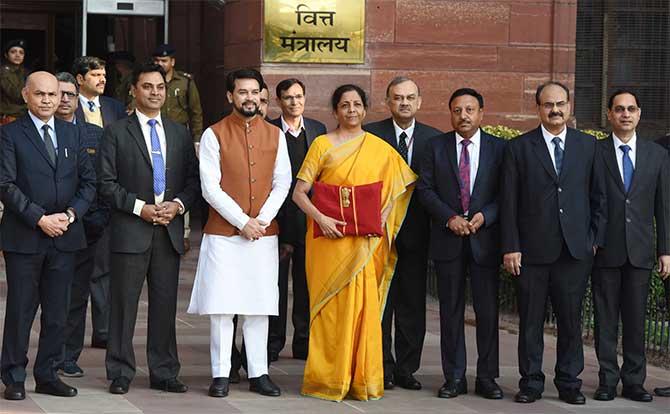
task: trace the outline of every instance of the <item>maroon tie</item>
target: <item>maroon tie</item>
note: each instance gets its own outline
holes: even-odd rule
[[[472,143],[468,138],[461,141],[462,146],[459,164],[459,175],[461,187],[460,190],[462,208],[464,213],[468,212],[470,200],[470,162],[469,153],[467,149],[468,145]]]

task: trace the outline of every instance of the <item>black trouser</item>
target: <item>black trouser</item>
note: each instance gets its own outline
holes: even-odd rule
[[[83,349],[86,323],[86,316],[89,294],[91,299],[92,336],[91,342],[106,342],[108,337],[109,321],[109,302],[110,292],[109,259],[110,252],[109,239],[109,232],[107,229],[100,239],[77,253],[75,274],[72,283],[69,308],[65,333],[65,361],[77,361]]]
[[[16,382],[24,382],[26,377],[27,356],[31,328],[38,306],[41,307],[40,329],[38,350],[33,370],[36,383],[46,383],[58,379],[56,368],[62,363],[65,328],[70,287],[75,267],[75,253],[58,251],[52,244],[46,251],[35,254],[25,254],[4,252],[7,282],[7,296],[0,370],[3,383],[7,385]]]
[[[577,260],[570,255],[568,248],[564,244],[560,257],[551,264],[536,265],[522,262],[521,274],[518,278],[518,304],[520,319],[520,326],[518,351],[520,379],[519,388],[526,390],[532,390],[540,393],[544,391],[544,376],[542,367],[544,344],[543,340],[546,305],[546,298],[550,297],[553,310],[556,316],[558,332],[557,345],[557,355],[554,384],[558,390],[580,389],[582,382],[578,377],[584,366],[581,321],[582,304],[593,259]]]
[[[478,356],[476,377],[483,379],[493,379],[499,377],[498,303],[499,267],[478,265],[474,260],[467,239],[463,244],[462,254],[452,261],[435,261],[437,275],[438,291],[440,303],[440,329],[442,366],[445,379],[463,379],[467,368],[464,326],[465,292],[466,275],[470,276],[471,291],[476,320],[476,337]]]
[[[133,338],[137,316],[138,304],[145,278],[148,284],[148,304],[147,359],[151,381],[159,381],[175,378],[178,374],[180,367],[177,352],[175,326],[176,309],[180,256],[173,248],[166,228],[162,226],[154,226],[152,244],[146,252],[136,254],[112,253],[111,274],[111,316],[106,361],[107,378],[112,380],[122,376],[131,380],[135,377],[136,366],[133,345]]]
[[[305,246],[295,246],[292,254],[279,262],[279,316],[270,316],[269,321],[268,352],[279,354],[285,345],[286,337],[288,290],[289,269],[291,274],[293,295],[292,316],[292,321],[294,328],[292,347],[292,355],[307,355],[309,339],[309,298],[307,288],[305,268]]]
[[[385,380],[389,380],[395,376],[406,376],[414,373],[419,369],[426,328],[426,279],[428,256],[428,249],[409,249],[398,242],[396,246],[398,254],[398,260],[392,282],[389,290],[382,320],[382,330],[384,369]],[[392,323],[395,327],[395,337],[392,339]],[[395,359],[392,351],[394,341]]]
[[[599,381],[602,386],[615,387],[621,379],[624,386],[643,385],[646,377],[646,362],[644,338],[645,326],[645,315],[651,270],[635,268],[628,262],[620,268],[594,268],[592,276],[592,289],[595,314],[595,328],[594,332],[596,351],[600,367],[599,374]],[[623,364],[620,371],[617,358],[617,350],[619,317],[621,317],[623,332],[622,341],[623,349]]]

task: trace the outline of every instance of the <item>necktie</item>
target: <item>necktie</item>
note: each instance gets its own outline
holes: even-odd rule
[[[629,155],[629,151],[631,150],[631,147],[627,145],[622,145],[618,148],[623,152],[622,159],[624,185],[624,187],[627,193],[629,190],[632,182],[634,171],[634,167],[631,159]]]
[[[94,101],[87,101],[88,106],[88,110],[84,110],[84,115],[86,122],[94,124],[102,128],[103,126],[103,122],[102,118],[101,111],[97,110]]]
[[[91,112],[95,112],[95,103],[92,101],[88,101],[89,111]]]
[[[403,131],[400,135],[399,137],[398,150],[403,159],[407,162],[408,160],[408,148],[406,140],[407,138],[407,134]]]
[[[49,132],[49,125],[45,124],[42,126],[44,142],[46,149],[48,155],[51,161],[55,165],[56,163],[56,151],[53,143],[52,138]]]
[[[166,183],[165,176],[165,166],[161,150],[160,142],[156,127],[157,120],[151,119],[147,122],[150,126],[151,150],[151,155],[153,167],[153,187],[155,195],[161,195],[165,190]]]
[[[562,140],[558,137],[553,137],[552,141],[555,147],[554,148],[555,168],[558,176],[560,176],[561,172],[564,153],[564,151],[561,147]]]
[[[459,163],[459,175],[461,187],[460,186],[461,203],[464,213],[467,213],[469,209],[470,195],[470,161],[469,152],[467,148],[472,141],[465,139],[461,141],[461,153]]]

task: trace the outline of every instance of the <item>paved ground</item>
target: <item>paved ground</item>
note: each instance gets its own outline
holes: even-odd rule
[[[175,395],[149,389],[145,353],[147,296],[143,297],[135,337],[135,348],[138,365],[138,375],[126,396],[111,395],[107,391],[108,383],[105,378],[103,350],[88,348],[84,350],[80,363],[86,374],[83,378],[67,381],[79,389],[79,396],[72,398],[61,398],[32,393],[34,386],[31,377],[27,384],[28,398],[21,402],[12,402],[0,399],[0,413],[113,413],[117,414],[132,413],[162,414],[179,413],[286,413],[291,414],[314,413],[528,413],[602,413],[606,414],[657,413],[670,413],[670,398],[657,398],[650,404],[638,403],[619,398],[612,402],[600,402],[590,399],[597,384],[597,363],[593,348],[585,348],[584,391],[588,398],[586,406],[577,407],[566,404],[558,400],[556,391],[551,384],[556,343],[553,337],[545,336],[545,364],[547,376],[547,388],[542,400],[530,405],[515,404],[512,399],[516,390],[518,375],[516,352],[517,336],[506,331],[500,331],[501,375],[499,382],[506,395],[502,401],[485,400],[474,395],[474,376],[476,357],[473,326],[467,327],[468,364],[468,380],[470,384],[470,394],[451,400],[437,399],[435,395],[442,382],[439,347],[439,321],[436,303],[430,303],[428,311],[428,330],[421,368],[417,376],[424,386],[422,391],[391,390],[379,401],[363,402],[348,400],[341,403],[333,403],[299,396],[304,363],[290,358],[290,346],[282,353],[279,361],[271,366],[271,377],[282,389],[282,396],[278,398],[262,397],[248,391],[248,383],[244,377],[241,384],[231,385],[230,396],[224,399],[214,399],[206,395],[210,379],[209,356],[209,324],[206,318],[186,314],[197,259],[198,249],[194,248],[185,258],[182,265],[177,322],[179,353],[182,365],[181,378],[191,387],[188,393]],[[649,366],[647,385],[650,390],[654,387],[670,384],[670,371]],[[6,289],[4,277],[4,263],[0,260],[0,319],[4,320]],[[36,350],[39,321],[35,321],[30,352],[31,366]]]

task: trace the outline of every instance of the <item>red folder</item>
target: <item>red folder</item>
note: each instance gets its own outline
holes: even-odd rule
[[[337,226],[338,230],[346,236],[367,236],[371,235],[382,236],[383,232],[381,218],[381,195],[383,182],[379,181],[374,183],[355,186],[341,186],[315,182],[312,187],[312,202],[319,211],[329,217],[346,222],[346,226]],[[319,225],[315,223],[313,227],[313,233],[315,238],[324,236]]]

